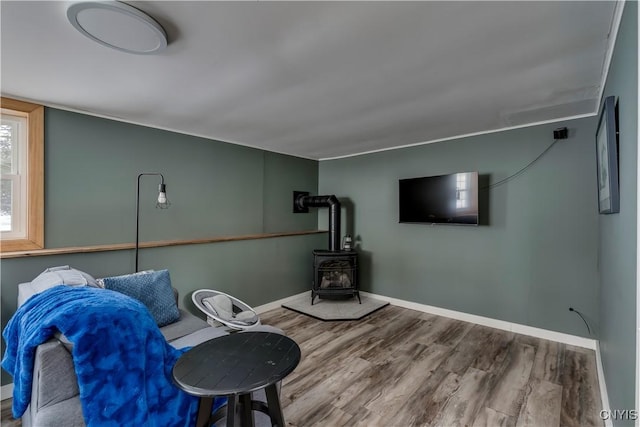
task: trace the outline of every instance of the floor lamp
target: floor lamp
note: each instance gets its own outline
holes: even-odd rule
[[[161,179],[158,190],[158,194],[156,208],[161,209],[166,209],[171,205],[166,196],[166,186],[164,182],[164,176],[160,173],[140,173],[137,178],[136,208],[136,231],[135,254],[135,272],[138,272],[138,263],[139,241],[139,218],[140,196],[140,181],[142,176],[159,176]]]

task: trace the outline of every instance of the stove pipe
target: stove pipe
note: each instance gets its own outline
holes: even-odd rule
[[[299,208],[316,207],[329,207],[329,251],[340,251],[340,203],[338,199],[335,195],[324,195],[322,196],[301,196],[296,199],[296,203]]]

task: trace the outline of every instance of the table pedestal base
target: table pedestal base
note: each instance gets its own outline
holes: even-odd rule
[[[253,427],[255,424],[253,411],[259,411],[271,417],[271,426],[284,427],[284,418],[280,403],[276,385],[272,384],[265,388],[265,392],[267,399],[267,404],[261,401],[251,400],[251,393],[227,395],[228,403],[220,408],[213,414],[211,414],[214,399],[209,397],[202,397],[199,404],[198,417],[196,423],[196,427],[208,427],[226,418],[226,427]]]

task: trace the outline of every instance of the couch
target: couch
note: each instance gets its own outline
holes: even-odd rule
[[[79,394],[78,385],[71,353],[73,344],[58,332],[55,336],[37,347],[35,357],[31,399],[28,407],[22,418],[22,425],[26,427],[33,426],[40,427],[85,426]],[[214,338],[229,334],[229,330],[223,327],[211,327],[207,322],[184,310],[179,308],[179,319],[160,328],[163,335],[174,348],[181,348],[195,345]],[[18,306],[22,305],[25,301],[39,291],[32,283],[23,283],[18,286]],[[256,411],[255,416],[256,425],[271,425],[268,416]],[[261,325],[253,330],[283,333],[280,329],[265,325]],[[253,400],[266,401],[263,390],[253,394]],[[177,292],[174,290],[177,305]]]

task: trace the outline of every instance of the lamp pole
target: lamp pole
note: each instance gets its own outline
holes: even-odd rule
[[[157,201],[156,208],[163,209],[168,208],[170,204],[166,196],[166,186],[164,182],[164,176],[160,173],[140,173],[137,178],[136,208],[136,231],[135,254],[135,272],[138,272],[138,264],[139,242],[139,225],[140,191],[140,181],[142,176],[158,176],[162,179],[159,185],[159,192]]]

